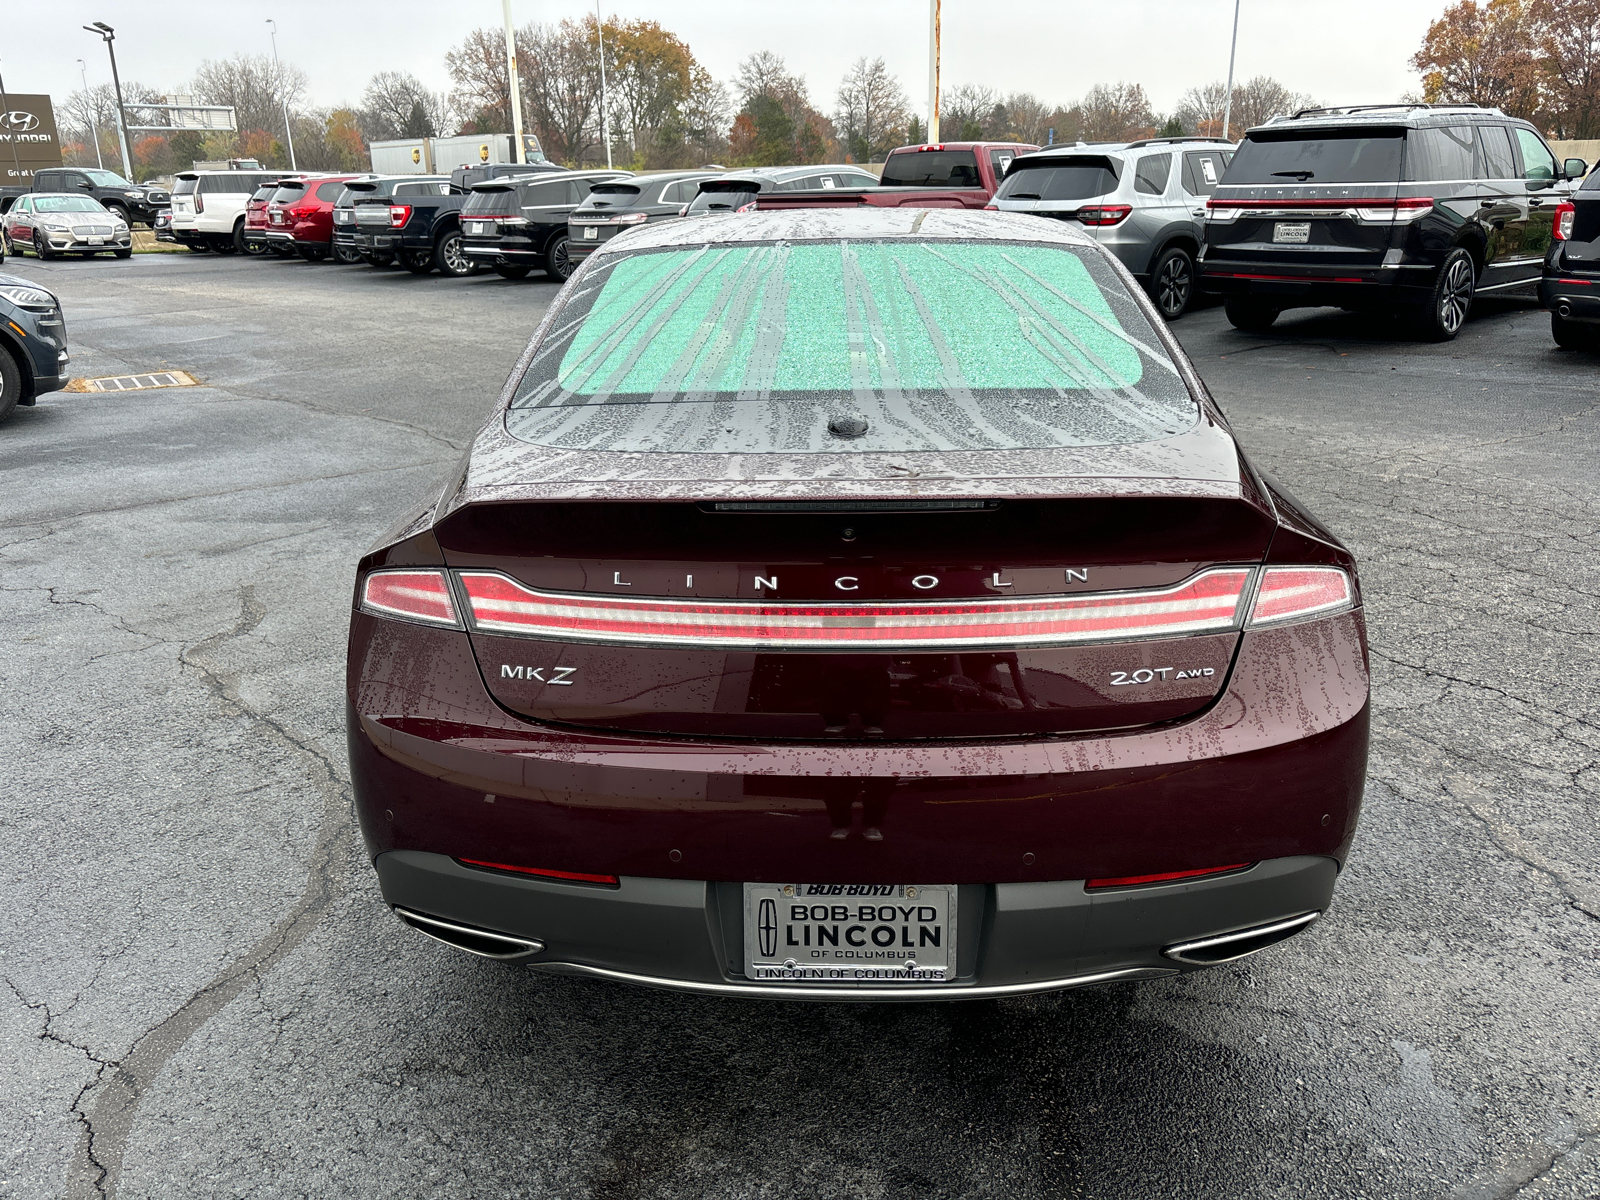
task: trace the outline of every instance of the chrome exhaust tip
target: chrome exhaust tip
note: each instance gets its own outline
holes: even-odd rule
[[[470,926],[413,911],[397,905],[391,907],[395,915],[407,926],[435,940],[477,956],[502,961],[516,960],[541,952],[545,947],[544,943],[536,939],[524,938]]]
[[[1563,319],[1569,318],[1572,311],[1570,303],[1560,303],[1556,310],[1557,315]]]
[[[1161,950],[1164,957],[1189,965],[1208,966],[1238,960],[1282,942],[1302,931],[1319,918],[1321,912],[1311,912],[1273,923],[1172,945]]]

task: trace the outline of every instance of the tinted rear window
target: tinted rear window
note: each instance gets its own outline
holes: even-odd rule
[[[508,430],[523,440],[570,449],[731,453],[983,450],[1133,443],[1163,438],[1190,428],[1198,417],[1195,403],[1136,303],[1101,254],[1041,243],[895,240],[762,243],[672,248],[610,258],[585,278],[521,380],[507,418]],[[867,433],[851,440],[829,434],[829,420],[853,414],[867,418]]]
[[[276,189],[274,185],[268,185],[256,189],[251,197],[251,202],[270,200]]]
[[[996,195],[997,199],[1068,201],[1094,198],[1114,192],[1118,185],[1118,176],[1113,161],[1103,156],[1036,161],[1015,160]]]
[[[346,190],[344,181],[324,183],[318,186],[315,193],[316,198],[320,201],[331,202],[337,199],[339,195]]]
[[[1470,125],[1413,129],[1406,136],[1405,159],[1405,178],[1411,181],[1466,181],[1474,178],[1474,131]]]
[[[304,197],[305,185],[301,183],[279,185],[272,194],[272,202],[281,204],[295,202]]]
[[[175,182],[172,194],[176,196],[191,195],[196,191],[198,180],[193,178],[178,178]]]
[[[707,191],[702,188],[690,204],[689,213],[734,211],[754,201],[757,196],[756,190],[721,190]]]
[[[512,187],[498,187],[484,190],[474,190],[470,192],[462,207],[462,215],[497,213],[510,215],[517,206],[516,190]]]
[[[1253,131],[1239,146],[1223,181],[1228,185],[1271,185],[1369,183],[1393,183],[1399,181],[1404,132],[1401,128],[1315,131]]]
[[[909,151],[902,153],[893,153],[887,159],[880,182],[886,186],[962,187],[981,187],[981,179],[974,151]]]

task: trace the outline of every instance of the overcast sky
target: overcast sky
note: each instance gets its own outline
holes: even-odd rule
[[[449,87],[443,54],[473,28],[501,22],[500,0],[274,0],[269,5],[230,0],[47,0],[43,3],[6,3],[0,65],[7,91],[64,96],[80,86],[77,58],[86,60],[90,85],[110,80],[104,44],[79,27],[97,19],[115,26],[121,76],[162,90],[179,88],[202,59],[271,51],[266,14],[277,17],[279,54],[307,71],[314,104],[355,103],[372,73],[385,69],[410,71],[437,90]],[[1233,0],[944,0],[944,86],[971,82],[1037,93],[1044,101],[1066,103],[1099,82],[1139,81],[1159,110],[1170,111],[1187,88],[1226,77]],[[920,112],[926,105],[928,0],[619,0],[605,3],[607,15],[653,18],[682,37],[719,80],[729,81],[740,59],[760,49],[777,51],[807,80],[814,105],[830,112],[840,78],[856,58],[883,56]],[[1325,103],[1390,102],[1419,84],[1406,62],[1447,0],[1342,0],[1332,5],[1286,0],[1242,0],[1237,77],[1266,74]],[[582,16],[586,9],[580,0],[511,0],[516,23]]]

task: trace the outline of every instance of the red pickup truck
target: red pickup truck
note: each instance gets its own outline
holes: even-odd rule
[[[758,211],[802,207],[852,207],[856,206],[982,208],[989,202],[1014,157],[1040,148],[1034,145],[1006,142],[948,142],[900,147],[888,154],[878,187],[814,190],[762,193],[755,198]]]

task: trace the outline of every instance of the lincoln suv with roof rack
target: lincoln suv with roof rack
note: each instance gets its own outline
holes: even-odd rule
[[[1231,142],[1201,137],[1174,137],[1115,144],[1056,146],[1014,158],[989,207],[1069,222],[1078,226],[1113,253],[1147,289],[1167,321],[1183,316],[1196,292],[1196,261],[1204,235],[1205,200],[1215,191],[1233,153]]]
[[[1418,104],[1308,109],[1248,131],[1207,207],[1206,240],[1201,269],[1202,289],[1223,296],[1229,321],[1240,330],[1263,331],[1286,309],[1319,306],[1402,313],[1419,336],[1432,341],[1456,337],[1477,295],[1533,295],[1553,233],[1553,218],[1586,165],[1576,158],[1560,163],[1535,126],[1491,108]]]

